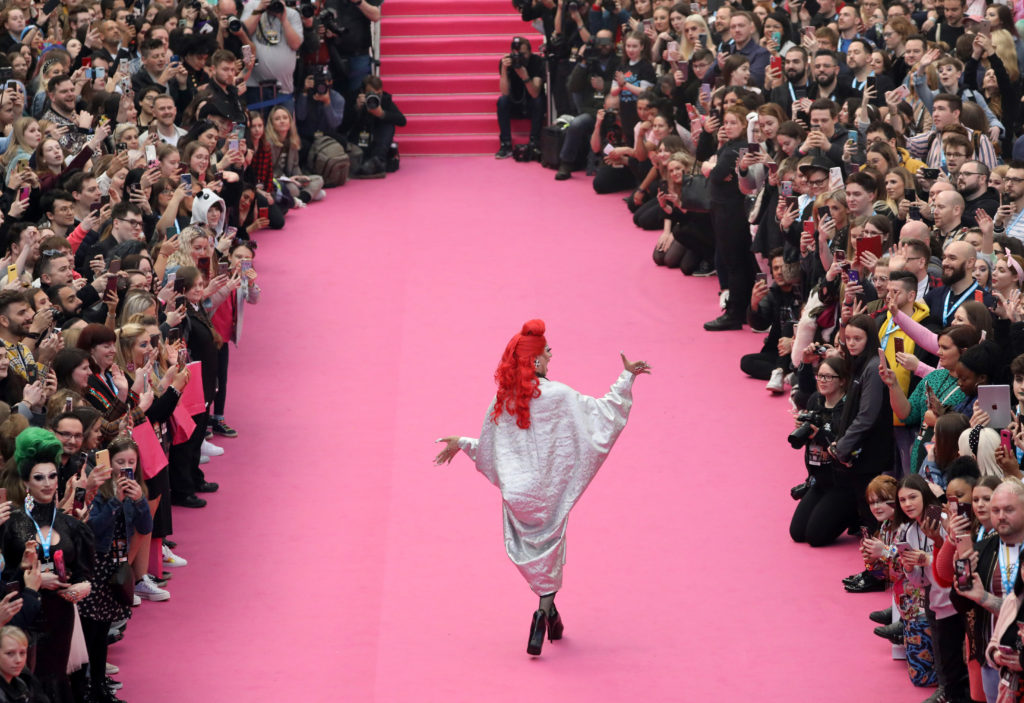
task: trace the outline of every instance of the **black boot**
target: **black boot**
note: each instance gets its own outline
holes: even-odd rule
[[[563,161],[560,164],[557,172],[554,179],[560,181],[569,179],[571,176],[571,170],[572,172],[571,164]]]
[[[533,616],[527,650],[528,654],[535,656],[540,656],[546,631],[546,621],[547,615],[544,610],[538,609]]]

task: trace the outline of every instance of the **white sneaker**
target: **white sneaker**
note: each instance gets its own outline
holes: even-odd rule
[[[729,298],[729,290],[722,290],[719,295],[719,301],[720,309],[726,310],[728,304]]]
[[[133,602],[132,606],[137,607],[141,605],[142,601],[138,594],[134,595],[133,596]]]
[[[147,573],[135,586],[135,595],[140,598],[152,601],[165,601],[169,599],[171,594],[167,591],[155,585]]]
[[[771,377],[765,388],[774,394],[781,394],[784,390],[784,374],[782,369],[777,368],[772,371]]]
[[[210,458],[209,456],[201,454],[198,464],[204,464],[209,463],[211,459]]]
[[[163,565],[166,567],[183,567],[188,565],[187,560],[173,553],[165,543],[162,548],[163,560]]]
[[[211,443],[207,440],[204,440],[201,447],[201,454],[205,456],[219,456],[225,453],[224,449]]]
[[[110,676],[119,673],[119,667],[108,662],[106,665],[106,675]]]

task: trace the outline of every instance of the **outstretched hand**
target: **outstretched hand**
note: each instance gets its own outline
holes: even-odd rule
[[[625,356],[623,352],[619,352],[625,369],[634,375],[645,374],[649,374],[651,373],[649,365],[644,361],[630,362]]]
[[[445,448],[435,457],[434,462],[438,466],[446,463],[450,463],[459,450],[458,442],[459,436],[450,436],[434,440],[437,442],[446,442]]]

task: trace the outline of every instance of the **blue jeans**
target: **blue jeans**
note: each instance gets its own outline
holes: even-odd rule
[[[344,91],[345,96],[354,95],[358,94],[362,88],[362,82],[365,77],[371,73],[371,57],[368,53],[347,57],[348,61],[348,72],[347,81],[344,87]]]
[[[583,113],[575,116],[566,131],[565,137],[559,157],[561,162],[575,164],[580,157],[581,151],[588,142],[596,121],[596,117],[589,113]]]

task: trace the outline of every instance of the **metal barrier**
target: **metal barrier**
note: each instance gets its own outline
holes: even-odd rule
[[[371,23],[371,49],[372,53],[371,66],[371,71],[373,75],[380,76],[380,26],[383,19],[383,12],[381,20]],[[383,7],[380,8],[383,11]]]

